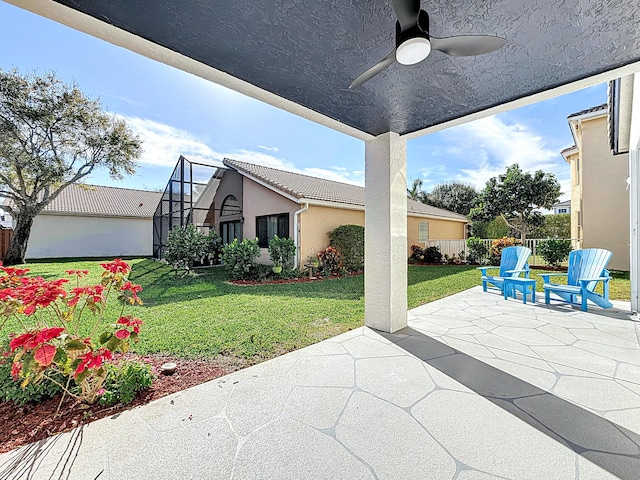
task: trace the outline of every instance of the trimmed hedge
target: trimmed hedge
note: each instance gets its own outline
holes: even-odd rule
[[[331,246],[335,248],[338,252],[342,266],[350,271],[361,271],[364,267],[364,227],[357,225],[342,225],[328,233]]]

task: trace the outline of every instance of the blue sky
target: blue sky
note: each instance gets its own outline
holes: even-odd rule
[[[0,68],[42,73],[52,71],[66,82],[75,81],[88,96],[101,98],[104,108],[123,117],[144,140],[144,151],[137,174],[115,183],[103,172],[93,173],[86,183],[124,186],[132,188],[163,188],[179,155],[192,159],[220,160],[226,156],[236,159],[352,183],[364,184],[364,146],[363,142],[144,57],[0,1]],[[503,172],[506,166],[518,162],[524,170],[542,169],[556,174],[563,187],[563,199],[569,198],[569,168],[558,152],[573,143],[566,119],[569,114],[606,102],[606,85],[602,84],[567,95],[408,141],[407,162],[408,182],[421,177],[428,192],[434,184],[459,179],[480,188],[491,177]]]

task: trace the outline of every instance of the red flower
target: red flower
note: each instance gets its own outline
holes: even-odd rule
[[[66,292],[61,286],[69,280],[64,279],[60,279],[52,281],[47,281],[40,277],[34,278],[22,278],[22,286],[18,287],[14,290],[17,294],[19,299],[25,308],[24,311],[25,315],[30,315],[34,313],[38,307],[43,308],[48,306],[59,298],[66,297]]]
[[[89,271],[87,270],[67,270],[65,271],[69,276],[75,275],[79,278],[81,278],[87,275],[88,275]]]
[[[142,291],[144,289],[139,285],[131,283],[133,282],[128,281],[121,287],[121,291],[127,291],[131,292],[131,298],[137,303],[141,303],[141,301],[137,294],[137,293]]]
[[[75,372],[74,377],[75,379],[80,374],[86,370],[97,368],[99,368],[105,360],[112,360],[112,353],[109,349],[101,348],[100,350],[93,352],[89,352],[82,357],[82,359]]]
[[[130,332],[126,329],[120,329],[115,332],[115,337],[121,340],[123,340],[129,337],[130,336]]]
[[[37,347],[59,336],[64,331],[64,327],[52,327],[25,333],[12,339],[9,344],[10,350],[12,352],[21,347],[26,351]]]
[[[14,379],[18,379],[22,369],[22,365],[20,363],[16,362],[15,361],[12,365],[11,375]]]
[[[45,366],[49,366],[52,362],[55,356],[56,352],[56,347],[49,345],[42,345],[39,349],[34,352],[34,358],[40,365]]]
[[[81,297],[81,296],[86,295],[88,298],[88,300],[94,303],[100,303],[104,301],[103,291],[104,287],[101,285],[94,285],[96,286],[81,287],[75,288],[70,291],[75,296],[68,301],[68,306],[73,306],[77,304]]]
[[[21,277],[23,276],[31,270],[27,268],[26,268],[4,267],[0,266],[0,270],[4,272],[8,277]]]
[[[143,323],[141,319],[132,317],[130,316],[123,316],[118,319],[117,324],[129,326],[134,328],[133,329],[134,333],[139,334],[140,330],[140,327]]]
[[[118,258],[111,262],[100,264],[100,266],[110,273],[115,274],[119,273],[126,274],[130,271],[130,265]]]

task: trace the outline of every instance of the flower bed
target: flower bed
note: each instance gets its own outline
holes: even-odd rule
[[[68,278],[46,280],[42,277],[30,277],[28,269],[0,267],[0,332],[11,320],[21,328],[0,339],[0,359],[5,373],[9,363],[13,386],[5,377],[2,398],[20,402],[37,401],[58,391],[62,392],[61,407],[67,395],[85,404],[101,403],[107,404],[131,401],[134,393],[149,386],[153,378],[149,365],[133,364],[122,365],[115,363],[115,353],[127,353],[131,343],[138,340],[142,323],[141,319],[125,314],[125,305],[142,305],[139,295],[143,288],[127,280],[131,267],[119,258],[111,262],[100,264],[103,270],[100,283],[95,285],[81,285],[81,279],[87,276],[89,270],[67,270],[66,275],[75,279],[75,287],[67,291]],[[110,295],[117,295],[122,305],[118,316],[110,324],[105,317],[105,310]]]

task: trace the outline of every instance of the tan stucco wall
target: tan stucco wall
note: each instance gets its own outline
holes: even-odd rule
[[[329,242],[328,232],[341,225],[346,225],[351,224],[364,226],[365,222],[365,218],[364,211],[356,210],[351,210],[316,206],[310,205],[308,210],[301,214],[299,218],[300,224],[300,257],[302,265],[312,256],[323,250],[328,246]]]
[[[415,244],[419,244],[419,226],[420,222],[428,222],[429,240],[455,240],[464,239],[464,227],[465,223],[428,218],[412,217],[408,217],[407,232],[408,255],[411,255],[410,247]]]
[[[579,229],[579,222],[582,200],[582,184],[580,178],[581,173],[578,169],[580,154],[577,152],[565,157],[570,166],[571,184],[571,211],[570,215],[571,217],[570,234],[572,239],[578,239],[582,240],[581,235],[581,229]]]
[[[328,247],[329,242],[328,232],[341,225],[353,224],[364,226],[365,217],[364,211],[315,206],[311,205],[307,211],[300,215],[301,235],[300,242],[301,264],[305,264],[309,257]],[[411,255],[410,246],[417,243],[419,238],[419,221],[429,222],[429,239],[464,239],[464,223],[458,222],[419,217],[408,217],[407,222],[408,247],[407,257]]]
[[[626,181],[628,175],[628,154],[613,155],[609,146],[607,130],[607,116],[582,121],[579,133],[581,138],[580,151],[580,167],[582,226],[582,248],[604,248],[612,251],[613,255],[609,265],[610,269],[629,270],[629,199]]]

